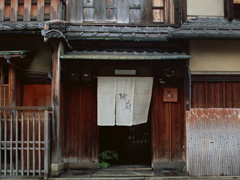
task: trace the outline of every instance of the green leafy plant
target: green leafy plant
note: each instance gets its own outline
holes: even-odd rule
[[[100,153],[99,154],[99,167],[102,168],[106,168],[110,166],[111,166],[109,161],[114,160],[118,160],[118,153],[114,150],[108,150],[104,151]]]

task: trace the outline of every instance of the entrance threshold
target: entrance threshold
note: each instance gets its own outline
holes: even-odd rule
[[[150,166],[144,165],[114,165],[104,169],[88,169],[68,170],[66,171],[58,177],[52,177],[48,179],[52,180],[56,180],[59,179],[63,180],[67,180],[71,179],[76,180],[84,180],[88,179],[95,180],[115,180],[119,179],[124,180],[132,180],[132,179],[136,180],[140,179],[147,180],[155,180],[174,177],[175,178],[187,178],[187,174],[183,172],[179,172],[176,170],[167,169],[163,170],[153,170]]]

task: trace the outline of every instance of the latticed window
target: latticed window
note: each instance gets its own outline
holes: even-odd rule
[[[8,74],[8,65],[2,64],[4,65],[0,64],[0,107],[10,106],[9,105],[9,91]]]

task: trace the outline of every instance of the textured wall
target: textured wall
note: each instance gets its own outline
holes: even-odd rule
[[[222,0],[187,0],[187,14],[189,17],[194,16],[200,16],[204,17],[206,16],[219,17],[223,17],[224,15],[224,1]]]
[[[189,112],[186,112],[186,119],[187,141],[187,169],[191,177],[192,176],[223,176],[221,175],[227,176],[240,175],[240,118],[239,120],[240,109],[222,109],[193,109]]]
[[[190,40],[190,54],[192,57],[190,60],[190,66],[192,73],[199,72],[227,72],[234,73],[232,72],[239,73],[236,71],[240,71],[240,53],[239,55],[240,49],[240,41],[228,40]]]

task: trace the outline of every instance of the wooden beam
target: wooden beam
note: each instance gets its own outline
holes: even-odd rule
[[[44,111],[48,110],[46,111],[51,111],[52,109],[51,107],[39,106],[14,106],[16,107],[10,106],[6,106],[8,107],[0,107],[0,110],[13,110],[28,111]]]
[[[24,21],[30,21],[31,17],[31,0],[24,0],[24,19],[23,17]]]
[[[61,50],[63,49],[63,45],[60,41],[56,41],[54,44],[54,51],[52,61],[52,70],[53,74],[52,85],[52,109],[53,107],[52,116],[52,128],[51,133],[52,131],[51,158],[51,162],[54,164],[58,164],[62,162],[62,137],[60,131],[61,133],[60,109],[61,105],[60,104],[60,95],[61,71],[60,58]]]
[[[0,21],[4,21],[5,11],[5,0],[1,0],[0,3]]]
[[[37,5],[37,21],[44,21],[44,13],[45,15],[44,10],[44,4],[45,0],[38,0]]]
[[[17,21],[18,9],[18,1],[16,0],[11,0],[11,10],[10,21]]]

